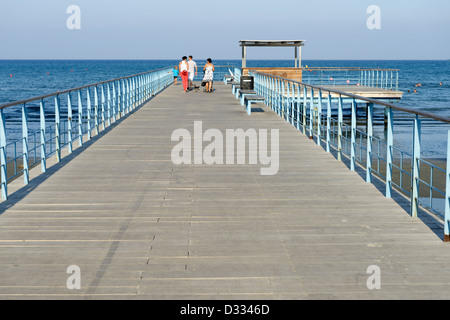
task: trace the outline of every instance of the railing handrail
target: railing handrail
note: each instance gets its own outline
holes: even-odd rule
[[[122,77],[91,84],[85,85],[78,87],[56,92],[30,98],[7,103],[0,105],[0,109],[4,109],[8,107],[16,106],[38,100],[40,100],[54,96],[62,95],[68,93],[100,85],[111,82],[116,81],[122,80],[138,76],[150,73],[161,71],[170,67],[171,66],[166,67],[154,70],[144,72],[132,75]]]
[[[50,97],[69,93],[83,89],[100,85],[111,82],[123,80],[129,78],[155,72],[161,71],[168,68],[173,67],[173,66],[169,65],[162,68],[131,75],[113,79],[91,84],[85,85],[79,87],[68,89],[62,91],[51,93],[45,95],[33,97],[26,99],[11,102],[0,105],[0,110],[10,107],[28,103],[34,101],[45,99]],[[219,68],[224,67],[234,68],[236,66],[226,65],[215,65]]]
[[[306,84],[306,83],[269,74],[256,71],[249,68],[251,72],[262,75],[280,79],[280,80],[292,82],[300,85],[323,91],[353,98],[360,100],[366,101],[369,103],[380,105],[400,111],[417,115],[430,118],[432,119],[450,124],[450,118],[448,117],[440,116],[426,111],[416,110],[409,108],[396,105],[395,104],[371,98],[364,97],[354,94],[350,93],[314,85]]]
[[[349,70],[354,71],[400,71],[400,69],[382,68],[373,68],[353,67],[307,67],[303,67],[300,69],[307,70],[325,70],[330,71],[334,70],[341,71]]]

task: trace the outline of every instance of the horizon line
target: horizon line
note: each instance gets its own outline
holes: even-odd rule
[[[180,60],[179,58],[165,59],[150,59],[140,58],[136,59],[130,58],[107,58],[103,59],[91,58],[0,58],[0,61],[68,61],[66,60],[75,61],[165,61]],[[429,59],[302,59],[302,61],[450,61],[450,58],[442,59],[433,59],[427,58]],[[247,59],[247,61],[264,61],[268,60],[277,61],[294,61],[294,59],[279,59],[267,58],[265,59]],[[226,60],[241,61],[241,58],[233,59],[215,58],[215,60],[219,60],[226,61]],[[200,58],[196,60],[205,60],[208,58]]]

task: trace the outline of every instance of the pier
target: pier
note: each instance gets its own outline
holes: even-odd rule
[[[253,104],[250,116],[231,90],[231,86],[218,81],[214,81],[214,93],[182,92],[181,85],[173,85],[166,69],[157,74],[149,73],[61,93],[79,97],[79,118],[69,112],[69,135],[64,149],[63,133],[58,130],[55,153],[46,156],[48,141],[41,141],[43,153],[34,166],[25,165],[23,179],[7,179],[6,167],[7,155],[2,153],[2,189],[5,200],[0,204],[0,299],[360,299],[449,299],[450,270],[450,248],[443,242],[445,223],[415,204],[416,216],[411,217],[410,201],[381,179],[375,178],[375,168],[365,169],[356,162],[354,150],[347,157],[342,142],[342,118],[339,122],[336,148],[333,152],[331,127],[320,121],[314,123],[314,105],[314,99],[307,100],[309,89],[291,87],[290,94],[286,95],[287,83],[271,75],[254,73],[256,91],[267,100]],[[170,138],[177,128],[193,132],[195,121],[202,121],[203,130],[215,129],[221,132],[231,129],[279,130],[279,171],[273,175],[261,175],[262,164],[174,164],[171,154],[176,143]],[[74,265],[80,273],[80,288],[70,288],[68,284]],[[380,288],[370,287],[373,265],[381,270]],[[300,103],[291,92],[306,92]],[[86,92],[93,92],[95,86],[95,95],[86,104]],[[57,128],[61,126],[62,117],[56,117]],[[75,110],[75,105],[69,97],[68,105]],[[58,111],[59,97],[54,104]],[[88,116],[82,110],[88,107]],[[20,107],[29,102],[15,104]]]

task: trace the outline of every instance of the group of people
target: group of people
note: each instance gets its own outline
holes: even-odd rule
[[[422,84],[420,83],[416,83],[414,87],[416,88],[418,87],[422,87]],[[414,89],[413,93],[418,93],[417,89]],[[439,86],[441,86],[444,84],[441,82],[439,82]],[[411,91],[409,90],[406,92],[411,93]]]
[[[187,57],[183,55],[182,60],[176,68],[175,66],[173,72],[174,80],[174,84],[178,84],[177,83],[178,74],[181,78],[184,92],[189,92],[190,88],[195,87],[193,82],[194,78],[198,73],[198,69],[197,65],[192,56]],[[209,57],[203,69],[204,74],[202,81],[202,86],[205,86],[205,90],[208,94],[212,92],[212,86],[214,74],[215,69],[211,59]]]

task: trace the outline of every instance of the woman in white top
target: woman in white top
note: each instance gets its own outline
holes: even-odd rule
[[[207,93],[211,93],[212,91],[212,85],[214,74],[215,69],[211,59],[209,57],[203,69],[205,73],[204,72],[203,82],[207,83],[206,84],[206,91]]]
[[[181,79],[182,77],[183,90],[184,92],[188,92],[188,82],[189,70],[189,66],[187,62],[187,57],[183,55],[182,60],[179,64],[179,68]]]

